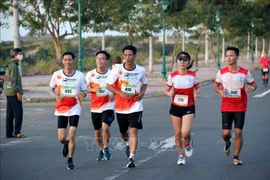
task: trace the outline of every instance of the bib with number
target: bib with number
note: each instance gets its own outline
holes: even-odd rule
[[[74,86],[62,86],[61,91],[61,95],[64,96],[71,96],[69,97],[74,96],[76,95],[76,87]]]
[[[267,68],[263,68],[263,72],[268,72],[269,69]]]
[[[232,98],[241,98],[241,90],[239,89],[228,89],[227,92],[227,96],[231,97]]]
[[[135,93],[135,85],[123,84],[121,86],[121,91],[129,94],[134,95]]]
[[[174,103],[180,106],[187,106],[188,104],[188,97],[189,96],[185,95],[176,94],[174,98]]]
[[[106,88],[107,87],[100,87],[100,90],[97,92],[96,93],[97,96],[108,96],[109,92]]]

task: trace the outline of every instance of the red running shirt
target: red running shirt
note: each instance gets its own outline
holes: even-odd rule
[[[166,84],[169,87],[173,87],[174,89],[175,94],[174,95],[172,98],[172,104],[176,105],[177,106],[183,107],[187,106],[191,106],[195,104],[194,97],[194,88],[198,83],[199,85],[199,80],[195,72],[191,71],[187,71],[187,73],[185,74],[179,74],[177,70],[169,75],[167,79]]]
[[[247,95],[245,91],[245,85],[247,84],[251,85],[255,83],[255,82],[249,71],[241,67],[238,68],[240,69],[236,72],[231,72],[227,67],[218,71],[216,78],[215,83],[219,85],[221,84],[222,86],[222,90],[226,90],[227,92],[227,97],[222,97],[221,108],[221,112],[245,112],[247,109]]]

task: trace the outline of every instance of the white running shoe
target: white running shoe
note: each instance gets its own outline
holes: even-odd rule
[[[179,155],[177,162],[177,165],[185,165],[186,161],[185,163],[185,156],[183,155]]]
[[[193,141],[192,139],[188,145],[184,145],[185,147],[185,153],[187,157],[188,157],[192,156],[193,152]]]
[[[234,165],[243,165],[243,163],[239,158],[238,156],[234,156],[233,161]]]

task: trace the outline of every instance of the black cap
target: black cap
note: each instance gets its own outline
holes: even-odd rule
[[[186,61],[189,61],[191,59],[190,55],[186,52],[184,51],[182,51],[178,53],[176,57],[176,59],[180,60],[183,59]]]

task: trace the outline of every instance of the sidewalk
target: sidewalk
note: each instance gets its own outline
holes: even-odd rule
[[[49,83],[52,75],[41,75],[39,76],[32,76],[26,77],[25,75],[22,79],[24,91],[23,99],[24,97],[24,102],[38,102],[43,101],[41,102],[53,101],[49,94],[49,88],[50,90]],[[144,98],[150,98],[155,96],[159,96],[163,95],[163,91],[165,87],[165,80],[161,78],[162,74],[161,75],[161,70],[162,64],[155,64],[153,67],[153,73],[148,73],[148,85],[146,93]],[[198,64],[200,65],[197,69],[194,64],[192,70],[198,69],[197,72],[200,81],[202,85],[210,83],[214,81],[217,71],[216,63],[210,62],[207,66]],[[240,58],[238,61],[238,65],[250,70],[250,71],[254,70],[259,67],[257,62],[253,63],[247,61],[246,59]],[[220,67],[225,67],[226,65],[224,62]],[[148,70],[148,66],[144,66],[147,72]],[[167,72],[167,77],[170,73],[172,72]],[[175,66],[173,70],[175,72]],[[90,100],[87,97],[86,100]]]

